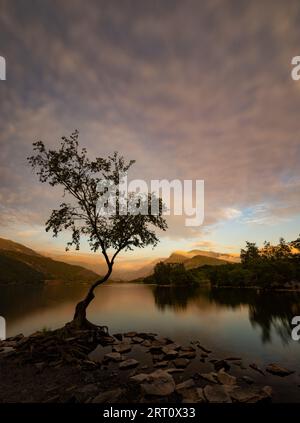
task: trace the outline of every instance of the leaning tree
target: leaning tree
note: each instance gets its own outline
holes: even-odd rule
[[[163,206],[162,201],[153,194],[129,193],[125,195],[119,188],[122,179],[133,164],[133,160],[126,163],[123,157],[116,152],[107,158],[101,158],[97,157],[93,160],[89,159],[85,148],[79,149],[78,130],[68,138],[64,136],[58,149],[47,149],[42,141],[34,142],[33,147],[34,154],[28,158],[28,162],[36,172],[42,183],[48,182],[52,186],[61,186],[63,190],[63,197],[67,196],[69,201],[62,202],[58,209],[53,210],[46,224],[46,232],[52,230],[55,238],[63,230],[71,230],[71,240],[67,243],[66,251],[73,245],[78,251],[82,235],[87,237],[91,250],[101,252],[105,260],[107,271],[105,275],[94,282],[90,287],[84,299],[76,305],[74,316],[71,324],[78,328],[89,328],[94,326],[87,319],[86,314],[87,308],[95,296],[93,290],[110,278],[116,258],[121,251],[131,250],[135,248],[143,248],[150,245],[156,246],[159,240],[155,232],[155,228],[165,231],[168,225],[162,216]],[[153,201],[159,205],[153,213]],[[127,213],[123,212],[126,205]],[[109,189],[110,186],[117,189]]]

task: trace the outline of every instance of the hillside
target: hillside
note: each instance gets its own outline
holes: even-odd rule
[[[236,263],[240,262],[240,258],[239,255],[235,254],[223,253],[212,251],[205,250],[193,249],[194,250],[186,251],[175,251],[174,254],[180,255],[185,257],[186,258],[191,258],[195,256],[203,256],[210,257],[227,261],[228,262]]]
[[[43,274],[30,266],[14,258],[7,255],[2,251],[0,253],[0,285],[17,284],[31,284],[43,283]]]
[[[100,276],[96,273],[83,267],[69,264],[46,257],[38,254],[34,251],[20,244],[15,243],[11,241],[1,239],[0,250],[0,284],[22,283],[26,284],[31,283],[41,283],[48,281],[76,282],[81,283],[92,282]]]
[[[33,250],[23,245],[7,239],[1,238],[0,239],[0,250],[12,251],[20,253],[22,253],[35,256],[40,256],[40,254],[39,254]]]
[[[212,257],[206,256],[197,255],[187,260],[183,263],[186,269],[192,269],[200,267],[206,265],[214,266],[215,265],[220,265],[228,263],[227,261],[220,259]]]
[[[184,264],[186,269],[191,269],[199,267],[206,265],[221,265],[230,262],[230,260],[221,258],[217,258],[221,256],[219,253],[207,252],[208,255],[205,255],[206,252],[200,252],[204,254],[196,254],[200,251],[194,250],[194,251],[186,253],[179,252],[175,252],[171,254],[169,258],[164,261],[166,263],[175,263],[179,264],[180,263]],[[222,257],[226,257],[226,255],[222,255]]]

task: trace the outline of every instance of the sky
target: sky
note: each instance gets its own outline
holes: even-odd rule
[[[161,242],[155,250],[148,249],[129,254],[131,259],[167,256],[174,250],[206,249],[237,254],[247,239],[261,244],[265,239],[275,243],[282,236],[289,240],[295,239],[300,231],[300,117],[300,82],[291,78],[291,58],[300,54],[300,1],[252,0],[153,1],[139,0],[84,1],[74,0],[0,0],[0,55],[6,59],[7,81],[0,81],[0,236],[15,240],[38,250],[63,252],[68,235],[53,239],[44,229],[44,224],[52,209],[59,205],[61,192],[39,183],[26,163],[26,157],[31,154],[33,142],[42,139],[48,146],[55,147],[63,136],[79,130],[81,144],[87,148],[91,157],[108,155],[117,150],[127,158],[137,160],[130,177],[144,179],[200,179],[205,181],[205,219],[200,227],[186,228],[183,217],[169,216],[169,230],[161,236]],[[87,244],[83,242],[82,252],[88,252]]]

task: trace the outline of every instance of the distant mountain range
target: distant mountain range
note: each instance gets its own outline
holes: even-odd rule
[[[106,271],[105,264],[101,262],[101,255],[95,256],[91,254],[73,255],[64,254],[39,253],[23,245],[10,240],[0,238],[0,284],[25,283],[43,283],[47,281],[79,282],[88,283],[95,280]],[[167,258],[158,258],[142,265],[139,262],[134,269],[124,265],[124,263],[116,263],[113,275],[114,280],[121,280],[125,281],[139,279],[150,275],[153,271],[155,264],[161,261],[168,263],[183,263],[186,268],[190,269],[206,265],[219,265],[231,262],[240,262],[239,255],[229,254],[195,249],[190,251],[175,251]],[[50,255],[53,257],[46,257]]]
[[[217,265],[219,264],[239,262],[240,260],[238,255],[195,249],[188,251],[183,251],[179,250],[174,252],[168,257],[159,258],[152,260],[147,263],[142,265],[138,262],[130,266],[124,266],[124,263],[116,262],[113,272],[113,276],[114,280],[127,281],[139,279],[148,276],[153,273],[154,266],[159,262],[176,263],[184,263],[185,267],[188,269],[199,267],[205,265]],[[101,256],[96,256],[93,254],[83,254],[78,257],[78,256],[71,254],[50,254],[54,259],[59,260],[66,261],[70,263],[80,265],[98,273],[104,273],[106,270],[105,262],[101,260]]]
[[[170,263],[183,263],[187,269],[199,267],[205,265],[215,265],[229,263],[236,263],[240,261],[239,256],[231,254],[202,250],[195,249],[187,252],[183,251],[176,251],[171,254],[169,258],[164,261]]]
[[[46,257],[23,245],[6,239],[0,238],[0,284],[40,284],[51,281],[88,283],[96,280],[99,276],[97,273],[80,266],[69,264]]]

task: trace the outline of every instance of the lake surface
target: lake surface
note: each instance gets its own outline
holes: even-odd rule
[[[235,355],[241,356],[246,363],[256,362],[261,368],[273,361],[295,371],[295,374],[283,379],[276,376],[266,375],[266,384],[275,385],[282,401],[300,400],[300,342],[293,341],[291,337],[291,320],[293,316],[300,315],[300,293],[292,292],[269,292],[263,293],[255,290],[221,289],[217,290],[161,287],[127,283],[113,283],[99,287],[96,293],[96,297],[89,309],[88,317],[92,322],[108,326],[111,333],[130,331],[153,332],[170,337],[177,342],[187,344],[191,341],[199,340],[201,344],[212,350],[215,357],[219,358]],[[72,318],[75,303],[86,293],[87,286],[71,286],[54,285],[39,287],[0,287],[0,314],[7,319],[7,337],[22,333],[26,335],[43,328],[53,329],[61,326]],[[260,376],[252,370],[251,376]]]

